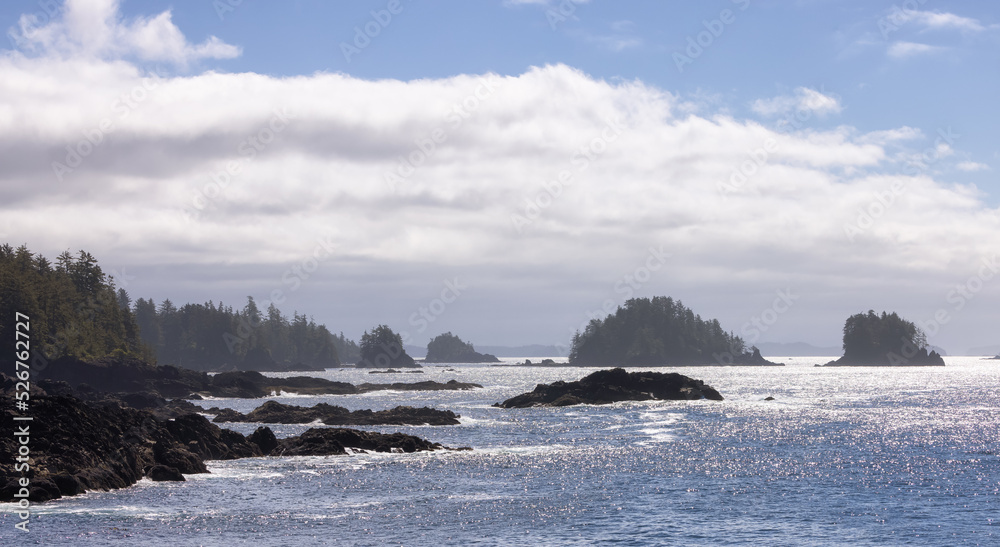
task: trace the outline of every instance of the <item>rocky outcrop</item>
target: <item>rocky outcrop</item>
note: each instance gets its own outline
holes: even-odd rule
[[[444,383],[433,381],[427,381],[411,383],[402,383],[380,384],[365,383],[357,386],[360,393],[365,393],[373,391],[389,390],[398,391],[426,391],[469,390],[483,387],[482,385],[473,383],[459,382],[455,380],[450,380]]]
[[[282,439],[272,451],[270,455],[281,456],[346,455],[348,447],[355,452],[391,452],[410,453],[420,451],[432,451],[446,448],[438,443],[433,443],[417,437],[400,433],[387,434],[339,428],[312,428],[297,436]]]
[[[215,417],[214,422],[246,422],[288,424],[310,423],[316,421],[328,425],[459,425],[459,416],[450,411],[444,411],[426,407],[418,408],[407,406],[398,406],[390,410],[375,411],[369,410],[351,411],[345,408],[324,403],[320,403],[312,407],[304,407],[284,404],[274,401],[269,401],[245,415],[227,408],[221,411]]]
[[[85,402],[72,397],[53,395],[32,395],[30,409],[31,422],[13,422],[13,410],[5,410],[3,420],[27,429],[30,439],[27,467],[15,467],[19,453],[18,437],[11,435],[0,436],[0,502],[17,501],[21,487],[18,481],[23,477],[29,479],[28,500],[36,502],[74,495],[90,490],[106,490],[126,487],[146,476],[154,480],[183,480],[183,475],[207,472],[205,460],[230,459],[269,455],[304,455],[345,454],[347,449],[408,452],[443,448],[438,444],[407,435],[396,434],[388,435],[343,429],[312,429],[299,436],[278,441],[270,429],[261,427],[249,436],[220,428],[199,414],[185,414],[169,420],[157,419],[151,412],[122,406],[120,401]]]
[[[627,372],[621,368],[594,372],[578,381],[568,382],[561,381],[550,384],[540,384],[531,392],[519,395],[493,406],[504,408],[520,408],[536,406],[566,406],[580,404],[607,404],[622,401],[640,401],[656,399],[667,400],[693,400],[698,399],[723,400],[722,396],[713,388],[701,381],[675,373],[643,372]]]
[[[26,424],[30,433],[30,460],[27,475],[31,480],[30,501],[43,501],[88,490],[103,490],[128,486],[150,473],[158,464],[182,473],[205,473],[204,459],[226,459],[262,455],[260,448],[237,433],[221,429],[200,415],[189,414],[172,421],[159,421],[149,412],[120,406],[115,403],[86,403],[72,397],[58,396],[41,396],[31,398],[30,422],[13,422],[12,410],[3,418],[10,423]],[[0,438],[0,501],[11,501],[18,489],[16,481],[25,469],[14,468],[17,446],[12,435]],[[159,467],[155,473],[161,478],[169,475]]]
[[[104,358],[87,362],[69,356],[50,361],[45,368],[34,373],[34,377],[38,381],[46,379],[54,381],[63,381],[75,388],[82,386],[101,392],[125,392],[130,393],[151,392],[167,398],[184,397],[193,392],[209,390],[213,380],[206,373],[170,366],[155,366],[132,357]]]
[[[170,366],[154,366],[136,358],[106,358],[89,362],[71,358],[63,358],[50,362],[45,369],[36,372],[36,380],[49,382],[64,393],[90,400],[108,393],[114,393],[113,397],[122,397],[126,394],[142,394],[132,398],[145,408],[169,406],[165,398],[196,398],[192,395],[234,398],[261,398],[274,393],[290,393],[320,395],[334,395],[357,394],[380,390],[439,390],[470,389],[483,386],[452,381],[445,383],[428,381],[411,384],[398,383],[386,384],[367,383],[358,386],[348,383],[307,376],[296,376],[285,378],[272,378],[255,371],[237,371],[220,373],[213,375]]]

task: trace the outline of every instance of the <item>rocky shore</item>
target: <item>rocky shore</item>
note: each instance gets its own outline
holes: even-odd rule
[[[702,381],[694,379],[675,373],[643,372],[627,372],[621,368],[595,372],[577,381],[568,382],[560,381],[549,384],[540,384],[531,392],[516,396],[494,406],[502,408],[521,408],[537,406],[567,406],[579,404],[608,404],[621,401],[670,400],[686,400],[707,399],[719,401],[724,399],[719,392]]]
[[[313,428],[297,436],[277,440],[269,428],[261,427],[249,436],[218,427],[199,414],[184,414],[169,420],[159,419],[150,412],[123,406],[115,402],[92,403],[61,395],[37,395],[32,397],[30,432],[30,465],[27,471],[15,468],[15,456],[18,452],[17,438],[8,434],[0,439],[0,502],[18,501],[22,477],[29,479],[27,500],[37,502],[79,494],[88,490],[104,490],[128,487],[144,477],[154,480],[184,480],[184,474],[208,473],[205,461],[267,456],[322,455],[343,455],[351,451],[404,452],[447,449],[439,444],[401,433],[385,434],[347,429]],[[7,409],[4,419],[13,424],[13,412]]]
[[[133,363],[85,364],[81,371],[49,366],[52,376],[30,385],[30,422],[15,422],[13,408],[4,409],[6,422],[27,428],[24,434],[30,436],[30,453],[18,462],[20,446],[16,435],[0,436],[0,502],[16,501],[23,497],[21,480],[28,479],[27,498],[30,502],[45,501],[90,490],[104,490],[128,487],[143,478],[184,481],[184,474],[207,473],[205,461],[281,455],[339,455],[354,451],[404,452],[444,449],[441,445],[413,436],[396,433],[391,435],[345,429],[312,428],[301,435],[278,440],[268,427],[260,427],[249,436],[219,427],[200,414],[206,410],[182,399],[167,400],[159,390],[174,395],[185,393],[192,387],[204,386],[202,373]],[[387,411],[354,411],[322,403],[310,409],[269,402],[245,416],[227,408],[231,421],[258,421],[268,423],[308,423],[318,419],[329,425],[451,425],[459,423],[454,413],[427,408],[398,407]],[[210,393],[243,393],[261,386],[234,381],[255,378],[256,373],[231,373],[226,382],[213,385]],[[16,380],[0,373],[0,392],[6,400],[14,400]],[[96,390],[95,385],[123,390],[114,394]],[[95,372],[84,384],[79,373]],[[351,393],[361,392],[350,383]]]

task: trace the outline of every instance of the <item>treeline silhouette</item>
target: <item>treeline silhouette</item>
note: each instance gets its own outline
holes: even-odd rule
[[[865,313],[860,313],[850,316],[845,322],[843,333],[843,343],[844,355],[833,363],[842,364],[887,364],[891,365],[908,364],[944,364],[943,359],[934,350],[928,353],[925,333],[913,323],[898,316],[895,312],[876,314],[872,309]]]
[[[340,334],[334,336],[326,327],[297,312],[290,318],[283,315],[272,303],[264,314],[259,310],[253,298],[249,296],[242,310],[209,301],[204,304],[186,304],[178,308],[168,298],[158,306],[150,299],[138,298],[133,307],[142,340],[152,349],[159,363],[176,365],[197,370],[270,370],[335,367],[341,364],[342,355],[349,357],[358,352],[357,344]]]
[[[342,359],[351,363],[360,356],[358,345],[341,334],[335,336],[324,326],[297,312],[290,318],[283,315],[273,304],[262,314],[251,296],[241,310],[219,303],[187,304],[178,308],[168,299],[157,305],[150,299],[140,298],[133,303],[127,291],[116,287],[113,279],[104,272],[90,253],[82,250],[75,256],[66,251],[58,256],[54,264],[41,254],[34,254],[23,245],[15,249],[5,243],[0,249],[0,347],[5,348],[1,361],[15,354],[15,314],[19,312],[30,318],[31,349],[35,356],[46,360],[67,356],[88,360],[109,356],[133,356],[151,362],[176,365],[199,370],[241,369],[250,370],[272,370],[286,368],[339,366]]]
[[[147,359],[153,356],[141,341],[137,325],[130,310],[120,304],[120,297],[125,291],[116,288],[91,254],[81,250],[75,257],[67,251],[60,254],[53,263],[41,254],[34,254],[23,245],[14,250],[8,243],[0,247],[0,346],[4,350],[0,360],[8,360],[15,352],[16,313],[29,317],[30,353],[35,361],[71,355],[86,359],[97,358],[109,355],[130,355]]]
[[[570,364],[585,366],[636,366],[706,364],[737,364],[750,358],[742,338],[724,331],[717,320],[706,321],[680,302],[668,297],[632,298],[604,319],[592,319],[583,332],[577,332],[573,337],[569,360]]]

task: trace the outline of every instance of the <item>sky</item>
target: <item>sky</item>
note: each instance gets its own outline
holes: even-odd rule
[[[250,295],[261,305],[302,313],[352,338],[383,322],[418,346],[446,330],[478,345],[567,344],[575,331],[634,297],[669,295],[748,341],[839,345],[845,318],[868,309],[894,311],[925,329],[929,342],[955,354],[999,343],[996,309],[1000,298],[1000,145],[996,137],[1000,75],[1000,10],[987,1],[724,0],[692,2],[546,0],[321,2],[43,0],[0,3],[0,240],[54,257],[64,250],[88,250],[133,298],[242,306]]]

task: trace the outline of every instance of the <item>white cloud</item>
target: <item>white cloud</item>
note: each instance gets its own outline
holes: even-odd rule
[[[226,59],[238,57],[241,53],[240,48],[223,42],[215,36],[210,36],[205,42],[196,45],[189,43],[172,20],[170,10],[150,18],[141,17],[126,22],[119,17],[119,0],[67,0],[61,16],[40,27],[34,27],[30,16],[21,16],[17,32],[26,49],[47,56],[83,56],[104,59],[113,59],[134,57],[142,61],[167,62],[182,66],[200,59]]]
[[[989,165],[981,163],[970,161],[964,161],[966,162],[961,162],[956,165],[956,168],[962,171],[970,172],[985,171],[990,170]]]
[[[931,54],[943,51],[947,48],[939,46],[934,46],[926,44],[903,41],[898,41],[891,44],[887,52],[890,57],[897,59],[902,59],[918,55]]]
[[[88,39],[72,38],[69,22],[45,43],[98,47],[101,57],[82,57],[59,47],[40,57],[0,54],[0,217],[12,240],[49,254],[80,247],[129,272],[134,297],[155,289],[176,300],[240,299],[284,288],[282,273],[312,255],[318,237],[329,235],[335,243],[332,254],[300,291],[299,309],[352,320],[402,321],[435,294],[443,277],[462,274],[476,289],[447,312],[492,333],[510,316],[509,336],[564,340],[579,321],[576,310],[598,308],[623,275],[642,265],[648,247],[664,248],[676,258],[644,286],[644,294],[673,294],[732,329],[761,308],[754,296],[790,285],[809,291],[811,314],[824,302],[835,309],[834,333],[846,315],[893,299],[905,303],[967,275],[1000,246],[1000,212],[984,205],[975,190],[938,182],[930,168],[903,175],[885,148],[914,141],[914,152],[927,147],[919,130],[907,127],[863,134],[849,127],[783,135],[753,120],[682,110],[683,99],[640,81],[607,82],[562,65],[533,68],[515,76],[463,75],[437,79],[370,81],[338,73],[282,78],[250,73],[212,73],[147,79],[137,66],[104,56],[144,51],[168,57],[176,53],[150,51],[151,46],[112,47],[115,25],[98,27]],[[835,114],[843,108],[836,97],[801,87],[791,95],[754,104],[764,115],[792,108]],[[905,190],[852,243],[844,229],[897,183]],[[422,164],[392,190],[385,180],[411,154]],[[52,162],[71,163],[66,147],[88,151],[60,183]],[[280,132],[273,131],[273,117],[287,107],[295,115]],[[188,220],[183,213],[199,199],[206,204],[202,216]],[[561,308],[574,311],[571,325],[554,318]],[[532,218],[519,234],[514,214]],[[233,161],[242,168],[237,175],[221,175]],[[944,142],[936,157],[955,154]],[[188,44],[182,35],[172,35],[171,44]],[[491,306],[472,306],[478,297]]]
[[[856,140],[859,142],[876,144],[880,146],[898,142],[924,138],[924,134],[920,129],[904,126],[896,129],[876,131],[870,132],[861,136]]]
[[[784,95],[766,99],[758,99],[751,106],[754,112],[763,116],[775,116],[797,111],[805,111],[821,115],[841,113],[842,108],[839,99],[833,96],[824,94],[818,91],[804,87],[799,87],[794,90],[794,95]]]
[[[952,13],[944,12],[935,12],[912,10],[901,10],[899,14],[896,14],[896,19],[902,22],[914,22],[925,27],[925,29],[935,30],[950,29],[969,32],[980,32],[987,29],[984,25],[976,19],[957,15]]]

